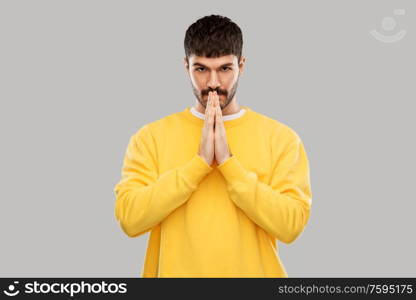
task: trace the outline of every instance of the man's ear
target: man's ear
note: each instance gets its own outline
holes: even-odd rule
[[[186,55],[183,60],[186,71],[190,72],[189,71],[189,65]]]
[[[241,55],[239,65],[239,70],[241,76],[243,74],[245,65],[246,59],[243,55],[242,57]]]

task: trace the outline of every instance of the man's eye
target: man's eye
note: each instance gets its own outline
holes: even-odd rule
[[[201,71],[201,72],[205,70],[205,68],[204,67],[200,67],[195,69],[197,71]],[[231,68],[229,67],[222,67],[222,70],[225,71],[231,70]]]

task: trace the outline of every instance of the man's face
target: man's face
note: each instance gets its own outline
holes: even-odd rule
[[[210,58],[199,56],[191,55],[188,62],[184,58],[184,62],[190,77],[194,95],[195,95],[199,103],[205,108],[208,100],[208,95],[209,91],[216,91],[219,96],[219,100],[221,109],[224,110],[227,106],[234,98],[238,84],[239,77],[243,69],[245,59],[242,55],[239,65],[238,62],[237,56],[233,55],[228,55],[215,58]]]

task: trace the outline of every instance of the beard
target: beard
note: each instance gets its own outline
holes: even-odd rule
[[[237,80],[232,87],[230,91],[230,92],[222,90],[216,89],[215,90],[219,96],[223,95],[227,96],[224,104],[222,104],[220,100],[219,102],[221,110],[223,110],[227,107],[234,97],[236,93],[238,85],[240,75],[239,75]],[[207,96],[209,91],[215,91],[213,90],[208,90],[199,92],[194,86],[191,81],[191,87],[192,85],[193,92],[199,103],[206,109],[207,101],[204,101],[202,97],[206,94]]]

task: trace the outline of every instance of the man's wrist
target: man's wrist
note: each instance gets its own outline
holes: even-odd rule
[[[232,154],[229,155],[220,162],[219,161],[219,165],[223,164],[225,162],[230,158],[231,158]]]

